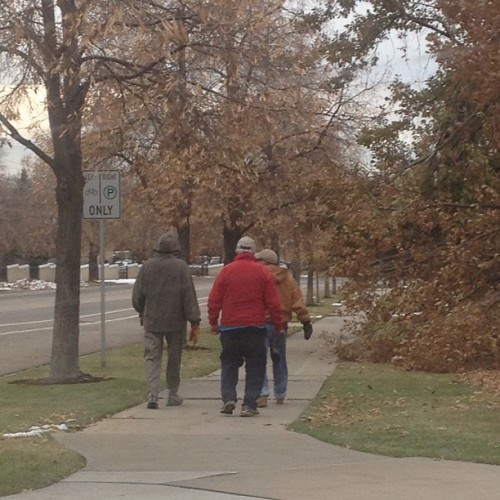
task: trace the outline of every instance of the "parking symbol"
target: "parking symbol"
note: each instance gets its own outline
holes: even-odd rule
[[[114,199],[117,195],[118,193],[117,189],[113,186],[106,186],[103,191],[103,194],[106,199],[110,200]]]

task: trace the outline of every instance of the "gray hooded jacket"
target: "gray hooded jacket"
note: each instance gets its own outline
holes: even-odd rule
[[[180,251],[180,247],[177,235],[174,231],[169,231],[160,237],[153,257],[145,262],[141,267],[132,291],[132,303],[134,308],[143,318],[144,329],[148,331],[165,333],[170,332],[186,332],[187,322],[194,323],[199,323],[201,319],[196,293],[189,267],[186,262],[177,257]]]

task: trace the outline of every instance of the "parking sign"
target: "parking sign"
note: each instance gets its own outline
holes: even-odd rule
[[[117,219],[121,217],[120,186],[120,171],[84,171],[83,174],[85,178],[83,217],[85,219]]]

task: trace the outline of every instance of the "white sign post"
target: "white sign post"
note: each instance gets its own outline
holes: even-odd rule
[[[105,239],[104,232],[104,219],[117,219],[121,217],[120,180],[120,171],[84,171],[83,174],[86,181],[84,189],[84,196],[83,219],[96,219],[100,221],[99,231],[100,265],[101,313],[101,366],[106,367],[106,346],[105,323],[105,291],[104,268]]]

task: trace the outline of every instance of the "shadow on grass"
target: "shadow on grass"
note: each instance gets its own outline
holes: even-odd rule
[[[110,380],[114,380],[114,377],[102,377],[94,376],[90,374],[86,373],[81,373],[79,376],[72,379],[68,379],[63,381],[58,381],[48,377],[39,378],[33,379],[34,378],[16,380],[7,382],[10,384],[29,385],[55,385],[78,384],[96,383]]]

